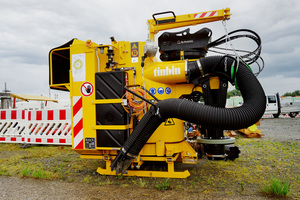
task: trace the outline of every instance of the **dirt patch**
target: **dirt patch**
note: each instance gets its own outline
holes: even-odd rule
[[[69,147],[60,148],[53,146],[38,146],[22,150],[18,145],[10,144],[0,144],[0,195],[0,199],[17,199],[21,197],[25,199],[131,199],[135,198],[140,199],[232,199],[265,199],[272,198],[262,192],[263,186],[274,176],[289,180],[291,185],[290,199],[300,199],[300,118],[284,118],[274,119],[262,119],[260,128],[265,137],[259,138],[245,138],[238,136],[236,144],[240,147],[241,151],[240,157],[234,161],[222,161],[212,162],[204,158],[199,160],[197,165],[177,164],[175,170],[190,170],[191,176],[185,179],[146,178],[134,177],[103,176],[96,173],[97,168],[104,165],[103,161],[82,159]],[[158,186],[164,183],[169,183],[170,190],[159,191]]]

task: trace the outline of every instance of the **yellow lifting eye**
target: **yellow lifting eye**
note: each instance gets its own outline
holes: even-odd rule
[[[89,47],[92,45],[92,41],[90,39],[86,41],[86,46]]]

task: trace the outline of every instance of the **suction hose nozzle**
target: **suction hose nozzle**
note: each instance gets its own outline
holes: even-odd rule
[[[147,112],[133,131],[129,138],[125,142],[119,154],[113,162],[111,166],[112,170],[116,170],[116,174],[124,173],[141,150],[153,133],[159,126],[163,122],[168,118],[177,118],[192,123],[204,125],[208,128],[214,128],[232,130],[244,128],[254,124],[261,118],[265,110],[266,101],[265,94],[261,85],[250,69],[244,64],[240,62],[236,70],[236,82],[241,92],[244,102],[242,106],[235,108],[223,108],[204,105],[184,99],[168,99],[160,101]],[[202,76],[210,73],[221,74],[231,78],[231,70],[226,68],[224,63],[225,61],[224,57],[218,56],[213,56],[207,57],[188,63],[189,83]],[[233,66],[235,59],[228,56],[226,62],[229,67]],[[234,80],[230,80],[229,81],[234,82]]]

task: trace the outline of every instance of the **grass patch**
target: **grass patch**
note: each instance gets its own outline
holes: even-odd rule
[[[28,169],[27,167],[23,169],[21,174],[23,178],[24,177],[29,177],[30,175],[30,169]]]
[[[263,139],[251,138],[240,138],[235,141],[241,152],[240,157],[234,161],[210,161],[205,158],[199,160],[197,165],[177,163],[175,165],[175,171],[180,171],[189,170],[191,175],[185,179],[148,178],[120,176],[109,176],[99,175],[96,171],[99,166],[105,167],[105,162],[98,160],[80,159],[80,155],[73,151],[71,147],[65,147],[61,149],[57,146],[37,146],[25,149],[21,149],[17,144],[0,144],[0,175],[5,176],[11,176],[35,178],[39,179],[62,180],[67,182],[82,183],[90,185],[119,187],[126,188],[146,188],[155,189],[162,191],[171,189],[183,192],[187,192],[222,195],[255,195],[264,197],[270,193],[261,191],[266,186],[270,186],[270,177],[285,177],[289,182],[289,187],[287,195],[291,198],[300,199],[300,141],[268,141]],[[155,168],[160,171],[163,166],[159,166]]]
[[[263,192],[269,195],[271,195],[283,197],[288,196],[288,195],[290,192],[290,181],[275,177],[272,177],[269,182],[268,184],[263,187]]]
[[[156,185],[156,188],[161,191],[167,190],[171,189],[170,183],[170,179],[169,178],[167,179],[164,181],[163,181]]]
[[[33,178],[42,179],[51,179],[50,176],[51,173],[48,172],[43,170],[37,170],[32,172],[32,176]]]

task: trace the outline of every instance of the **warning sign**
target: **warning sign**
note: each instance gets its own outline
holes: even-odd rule
[[[80,90],[82,95],[87,97],[92,95],[94,91],[94,89],[93,85],[89,82],[86,82],[82,84]]]
[[[138,55],[138,50],[137,49],[133,49],[131,52],[131,56],[133,57],[137,57]]]
[[[131,57],[132,63],[138,62],[139,52],[139,44],[138,42],[135,42],[131,43]]]
[[[164,126],[168,126],[175,125],[175,123],[173,119],[172,118],[168,118],[165,122]]]

